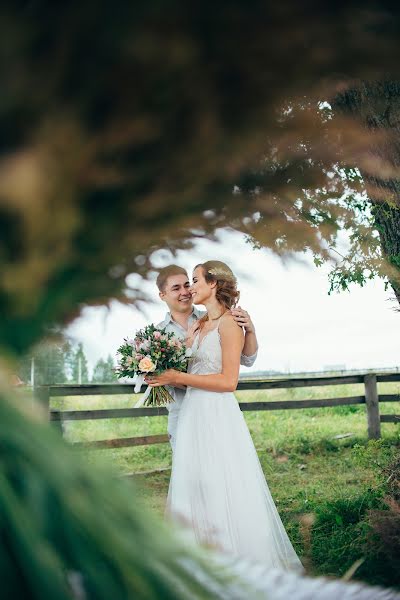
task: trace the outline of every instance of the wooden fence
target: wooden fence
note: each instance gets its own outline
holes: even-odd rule
[[[362,374],[321,377],[278,379],[260,380],[239,380],[237,390],[252,390],[289,389],[300,387],[318,387],[330,385],[355,384],[364,384],[364,395],[338,398],[294,400],[243,402],[238,404],[242,411],[285,410],[364,404],[366,408],[368,435],[369,439],[380,438],[380,423],[400,422],[400,414],[392,415],[380,415],[379,402],[400,402],[400,394],[378,394],[378,382],[400,382],[400,373],[382,374]],[[146,416],[158,416],[167,414],[167,408],[133,408],[62,411],[51,409],[49,400],[53,397],[134,394],[134,384],[108,384],[98,385],[86,384],[84,385],[54,385],[37,387],[35,391],[35,396],[49,408],[49,419],[62,433],[62,421],[122,418],[134,418]],[[168,434],[101,440],[86,442],[77,442],[73,445],[94,448],[118,448],[168,442]]]

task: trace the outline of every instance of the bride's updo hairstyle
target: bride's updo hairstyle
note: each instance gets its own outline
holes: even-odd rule
[[[205,279],[207,283],[216,282],[216,298],[218,302],[228,310],[235,306],[239,299],[240,293],[237,289],[237,281],[231,269],[224,262],[216,260],[211,260],[196,266],[201,267],[203,271]]]

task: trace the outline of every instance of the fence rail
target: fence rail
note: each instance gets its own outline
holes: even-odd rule
[[[252,390],[289,389],[301,387],[318,387],[330,385],[357,384],[364,384],[364,395],[321,399],[243,402],[238,403],[242,411],[283,410],[292,410],[362,404],[366,405],[368,435],[370,439],[379,438],[381,433],[380,423],[400,423],[400,415],[381,415],[379,409],[380,402],[400,402],[400,394],[379,394],[377,384],[383,382],[400,382],[400,373],[382,374],[368,373],[363,374],[320,377],[256,380],[240,380],[236,390]],[[53,397],[134,394],[134,384],[105,384],[101,385],[86,384],[82,385],[54,385],[37,387],[35,391],[37,398],[49,407],[49,420],[62,431],[62,421],[74,421],[98,419],[130,418],[168,415],[166,407],[151,408],[147,407],[135,408],[80,410],[71,410],[63,411],[51,409],[49,400]],[[90,448],[116,448],[168,442],[168,436],[164,434],[102,440],[87,442],[76,442],[74,446]]]

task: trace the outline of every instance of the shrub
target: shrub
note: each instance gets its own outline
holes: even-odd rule
[[[367,520],[368,511],[374,508],[380,508],[382,504],[381,491],[367,490],[357,498],[341,498],[332,502],[325,502],[315,508],[315,520],[312,531],[312,561],[317,573],[344,575],[357,560],[364,559],[363,563],[357,571],[356,576],[366,581],[383,583],[381,577],[375,578],[377,570],[375,562],[375,556],[369,548],[368,539],[372,531]]]
[[[387,567],[393,574],[392,584],[400,585],[400,456],[397,456],[383,471],[387,477],[386,484],[388,493],[384,500],[384,508],[380,510],[370,510],[368,517],[368,523],[374,533],[370,541],[371,548],[375,550],[377,554],[381,556]]]

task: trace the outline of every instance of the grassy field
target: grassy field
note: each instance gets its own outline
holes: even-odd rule
[[[396,576],[382,564],[382,559],[375,554],[369,555],[367,518],[369,509],[381,507],[385,491],[381,467],[388,463],[400,447],[400,429],[398,424],[382,424],[382,441],[373,445],[367,443],[365,405],[356,405],[331,408],[253,412],[244,413],[272,494],[290,536],[309,573],[342,576],[356,560],[363,558],[364,562],[357,571],[357,577],[373,583],[397,585]],[[109,450],[80,450],[88,461],[108,461],[122,474],[132,474],[140,484],[140,495],[159,514],[163,513],[170,475],[171,451],[167,443],[152,446]],[[64,436],[71,441],[84,441],[151,434],[166,433],[167,417],[142,417],[144,418],[70,422],[64,423]],[[272,400],[339,397],[363,394],[363,385],[344,385],[321,388],[297,388],[290,390],[274,390],[255,392],[237,392],[237,398],[241,401]],[[133,406],[138,397],[126,396],[58,398],[52,400],[52,407],[64,410],[70,409],[126,407]],[[400,413],[400,402],[380,404],[381,414]],[[379,384],[380,393],[400,393],[400,384]]]

